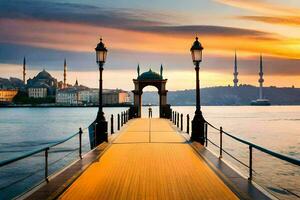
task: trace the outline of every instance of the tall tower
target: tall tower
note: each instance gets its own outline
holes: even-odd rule
[[[238,87],[238,78],[237,63],[237,55],[235,50],[234,68],[234,74],[233,72],[234,77],[233,81],[234,85],[234,87]]]
[[[163,79],[163,65],[161,64],[160,70],[160,74]]]
[[[23,63],[23,83],[26,84],[26,59],[24,56]]]
[[[259,99],[263,99],[263,81],[264,83],[263,74],[263,62],[262,53],[260,56],[260,70],[259,75],[260,77],[258,81],[260,85],[259,92]]]
[[[64,59],[64,72],[63,76],[64,76],[63,84],[63,88],[66,88],[67,86],[66,80],[67,72],[67,68],[66,59]]]
[[[137,70],[138,78],[140,75],[140,67],[138,63]]]

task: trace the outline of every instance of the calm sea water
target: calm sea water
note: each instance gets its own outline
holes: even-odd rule
[[[206,120],[218,127],[222,126],[224,130],[234,135],[277,152],[285,154],[300,160],[300,106],[272,106],[266,107],[234,106],[210,106],[202,108],[203,114]],[[12,157],[16,156],[64,138],[78,131],[79,127],[85,128],[95,119],[97,112],[97,108],[0,108],[0,161]],[[254,150],[254,178],[257,182],[273,192],[291,199],[296,197],[292,194],[300,195],[300,175],[299,167],[294,166],[278,160],[260,152]],[[224,149],[231,153],[238,158],[247,164],[248,160],[248,147],[240,144],[229,138],[224,137]],[[243,175],[247,176],[247,168],[246,168],[225,155],[224,159],[235,168],[240,171]],[[172,109],[184,114],[189,114],[191,119],[193,118],[194,107],[181,107],[179,106]],[[107,120],[112,113],[114,116],[127,108],[104,108]],[[209,129],[208,135],[217,145],[219,136],[216,131]],[[13,183],[15,179],[8,176],[3,176],[0,181],[0,187],[9,180]],[[76,152],[71,148],[74,143],[64,147],[64,151]],[[153,117],[158,117],[158,107],[153,107]],[[30,169],[31,166],[21,168],[19,165],[15,164],[16,170]],[[147,117],[147,107],[143,107],[143,117]],[[36,165],[43,165],[41,158],[40,161],[31,161]],[[209,144],[209,148],[214,152],[218,153],[218,150]],[[0,172],[0,177],[9,173],[6,171]],[[12,192],[3,186],[6,193]],[[184,116],[184,130],[186,126],[186,119]],[[32,184],[32,181],[24,184]]]

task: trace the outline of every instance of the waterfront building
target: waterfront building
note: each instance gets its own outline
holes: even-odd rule
[[[57,90],[56,99],[56,103],[62,105],[98,105],[99,101],[99,89],[91,89],[81,85],[76,84],[72,87],[70,87],[62,89]],[[108,89],[104,89],[102,97],[103,97],[103,105],[125,104],[130,102],[130,97],[128,92],[119,89],[113,90]]]
[[[40,85],[35,85],[29,88],[28,89],[28,96],[31,98],[46,98],[48,95],[48,89],[47,85],[43,84],[38,84]]]
[[[17,94],[18,93],[18,89],[0,89],[0,104],[7,104],[12,103],[13,99]]]
[[[37,76],[36,76],[32,79],[28,79],[27,84],[28,92],[28,96],[34,98],[44,98],[50,96],[55,96],[56,90],[58,85],[57,80],[50,75],[46,70],[42,70],[44,71],[39,72]]]
[[[121,104],[130,103],[130,97],[128,92],[118,89],[114,90],[104,90],[103,93],[103,105],[116,104]]]
[[[89,89],[87,90],[83,90],[79,92],[79,97],[83,105],[84,104],[97,105],[99,100],[99,89]]]
[[[234,85],[234,87],[238,87],[238,77],[237,62],[237,55],[235,50],[234,68],[234,74],[233,72],[234,77],[233,81]]]
[[[74,85],[75,86],[65,87],[67,88],[58,89],[56,93],[56,103],[62,105],[79,105],[83,104],[83,102],[81,96],[81,92],[84,91],[88,91],[89,89],[88,87],[81,85],[78,84],[78,80],[77,79]]]
[[[0,104],[7,104],[12,103],[14,97],[17,95],[18,91],[23,91],[25,90],[25,86],[22,80],[21,80],[17,78],[12,78],[12,77],[8,79],[4,78],[0,78]]]
[[[0,89],[17,89],[23,91],[25,91],[25,85],[22,80],[17,78],[11,77],[9,79],[5,78],[0,78]]]
[[[57,104],[66,105],[76,105],[80,104],[79,101],[79,97],[78,90],[76,88],[72,87],[68,88],[64,88],[57,91],[56,98],[56,102]]]

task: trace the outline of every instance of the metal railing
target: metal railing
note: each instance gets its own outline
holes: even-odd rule
[[[219,149],[219,156],[220,160],[223,156],[223,152],[224,153],[242,165],[248,168],[248,179],[251,181],[253,177],[253,149],[255,149],[271,156],[277,159],[287,162],[296,166],[300,166],[300,160],[291,157],[280,153],[275,152],[258,145],[242,139],[231,134],[225,131],[224,131],[222,127],[218,128],[206,121],[204,125],[204,133],[205,141],[204,145],[207,147],[208,146],[208,142],[210,143]],[[223,140],[224,135],[225,135],[240,143],[248,146],[248,152],[249,158],[248,163],[246,163],[242,161],[227,151],[223,148],[224,143]],[[217,144],[208,137],[208,126],[216,130],[219,134],[219,145]],[[181,131],[182,131],[183,122],[182,121],[182,117],[180,122],[179,121],[179,113],[173,110],[171,119],[175,126],[179,127],[179,123],[180,123]],[[189,133],[190,127],[189,129],[190,124],[189,115],[187,115],[186,118],[187,131],[185,132]]]
[[[89,146],[89,142],[83,144],[83,133],[87,132],[87,128],[83,129],[79,128],[79,131],[59,141],[51,142],[44,147],[32,150],[26,153],[6,160],[0,161],[0,176],[2,180],[0,186],[0,199],[9,199],[14,198],[25,192],[29,190],[35,186],[43,182],[49,182],[49,176],[55,173],[65,167],[70,163],[78,159],[82,159],[83,151],[84,147],[84,152],[88,152]],[[84,134],[84,135],[86,141],[88,137],[88,133]]]
[[[0,161],[0,177],[11,178],[10,175],[14,176],[13,180],[6,182],[0,180],[0,199],[11,199],[31,189],[35,186],[43,182],[49,182],[49,176],[65,167],[70,163],[82,158],[83,154],[88,152],[92,149],[90,145],[96,143],[96,136],[92,139],[89,137],[88,128],[79,128],[79,131],[61,140],[49,143],[41,148],[35,149],[23,154],[6,160]],[[117,126],[114,121],[115,121],[114,114],[110,115],[110,133],[113,134],[115,133],[114,129],[116,125],[116,129],[118,130],[129,121],[129,111],[127,110],[116,115]],[[20,184],[21,181],[30,182],[30,187]],[[53,166],[61,161],[65,162],[54,168]],[[14,175],[17,171],[25,171],[20,175]],[[16,184],[22,185],[19,189],[14,188]],[[25,170],[24,165],[29,165]],[[29,180],[31,177],[34,181]],[[72,158],[68,158],[68,156],[72,156]],[[73,155],[77,152],[76,156]],[[82,140],[84,135],[84,141]],[[66,162],[67,159],[70,162]],[[43,161],[40,159],[43,158]]]
[[[45,152],[45,163],[47,163],[47,157],[49,149],[65,142],[69,140],[78,135],[79,137],[79,156],[81,159],[81,150],[82,146],[81,142],[82,134],[83,133],[81,128],[79,128],[79,132],[76,133],[64,139],[46,146],[47,147],[45,147],[27,152],[27,153],[13,158],[1,161],[0,162],[0,167],[10,164],[19,160],[23,159],[41,152]],[[45,166],[45,171],[46,171],[47,166]],[[44,173],[46,174],[49,172],[46,172]],[[44,178],[46,179],[48,176]],[[87,129],[86,127],[85,129]]]
[[[205,140],[209,141],[211,143],[216,146],[220,149],[220,158],[222,158],[222,152],[226,153],[228,155],[245,166],[249,168],[249,180],[253,179],[252,178],[252,174],[253,170],[252,166],[253,160],[253,149],[256,149],[271,156],[276,158],[298,166],[300,166],[300,160],[275,152],[255,144],[242,139],[235,136],[229,133],[224,131],[222,127],[218,128],[214,126],[208,122],[205,123],[217,131],[219,131],[220,135],[220,144],[219,146],[211,141],[208,137],[208,134],[205,135]],[[226,151],[222,148],[223,144],[223,134],[224,134],[237,141],[243,144],[248,145],[249,151],[249,161],[248,165],[242,162]]]

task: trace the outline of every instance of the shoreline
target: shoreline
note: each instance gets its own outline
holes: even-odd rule
[[[81,108],[88,107],[86,108],[94,107],[98,108],[98,105],[0,105],[0,108]],[[300,106],[300,104],[289,104],[281,105],[277,104],[279,105],[270,105],[266,106],[258,105],[200,105],[202,106],[206,106],[210,107],[214,106],[227,107],[244,107],[248,106],[253,107],[264,107],[291,106]],[[125,105],[103,105],[103,107],[109,107],[107,108],[116,107],[128,107],[132,106],[131,104],[127,104]],[[170,106],[177,107],[191,107],[196,105],[172,105]],[[159,105],[150,105],[153,107],[159,107]],[[149,107],[149,105],[141,105],[144,107]]]

